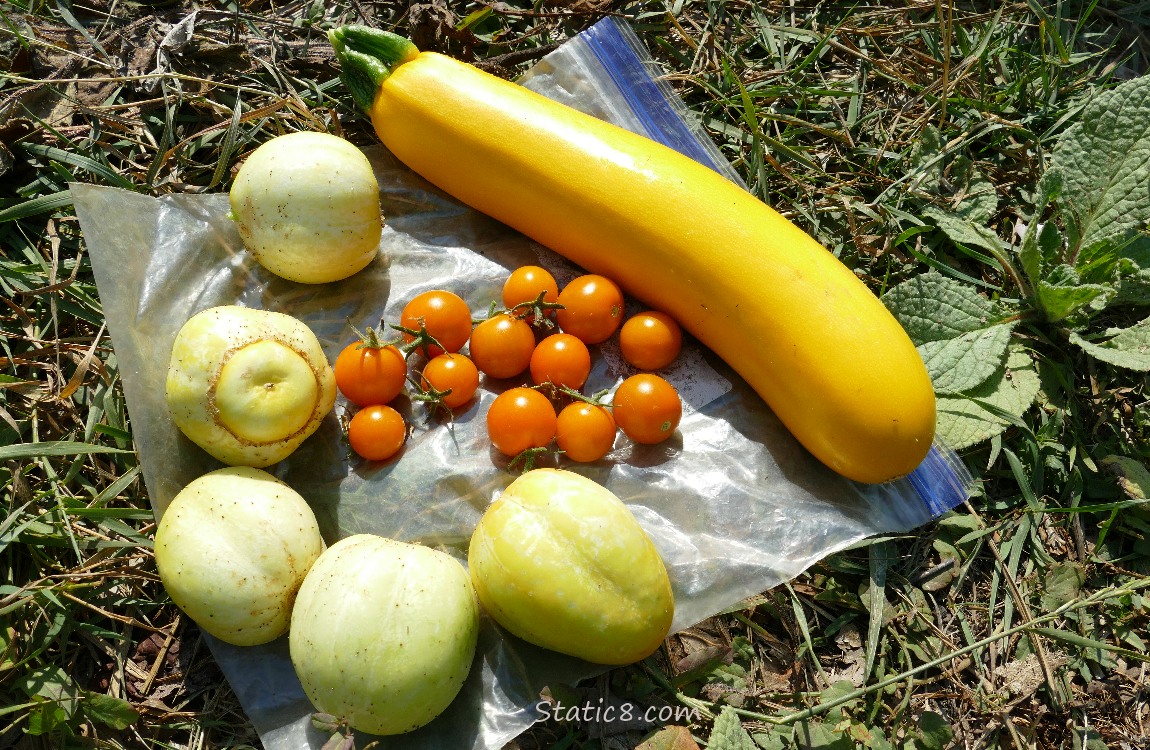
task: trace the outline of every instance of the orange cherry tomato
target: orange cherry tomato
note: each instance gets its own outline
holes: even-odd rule
[[[536,343],[534,331],[526,321],[506,313],[500,313],[480,323],[472,332],[469,347],[469,355],[480,371],[493,378],[509,378],[520,374],[528,368]]]
[[[441,346],[428,345],[426,353],[429,358],[448,352],[458,352],[469,339],[472,328],[471,312],[465,301],[454,293],[443,290],[431,290],[417,295],[406,304],[401,314],[400,325],[409,329],[418,330],[423,326],[429,335],[436,339]],[[404,341],[411,342],[416,337],[404,332]]]
[[[509,310],[522,303],[536,301],[539,297],[540,293],[544,293],[543,302],[556,303],[559,292],[557,283],[552,274],[542,267],[530,265],[518,268],[513,271],[505,282],[502,291],[503,306]]]
[[[390,403],[404,390],[408,370],[405,358],[396,346],[376,346],[363,341],[357,341],[344,348],[338,356],[333,368],[337,386],[342,394],[351,402],[359,406],[366,406]]]
[[[663,441],[674,433],[682,417],[682,403],[677,391],[670,383],[660,376],[648,373],[642,373],[627,378],[617,387],[612,401],[615,420],[622,431],[636,443],[651,444]]]
[[[363,458],[373,461],[381,461],[389,459],[398,452],[405,442],[407,430],[406,425],[401,415],[392,407],[376,404],[360,410],[351,418],[348,429],[349,442],[353,450]]]
[[[619,341],[623,358],[635,367],[645,370],[655,370],[665,367],[675,360],[681,350],[682,336],[680,327],[668,314],[655,311],[648,311],[633,316],[624,323],[619,333]]]
[[[599,343],[609,338],[622,324],[624,312],[624,301],[622,291],[616,283],[605,277],[589,273],[572,280],[560,293],[557,301],[564,307],[556,311],[556,320],[563,331],[577,337],[587,344]]]
[[[613,447],[617,432],[616,422],[608,408],[582,401],[575,401],[562,409],[558,414],[556,438],[558,447],[572,460],[579,462],[592,462],[603,458]]]
[[[489,437],[496,449],[507,456],[517,456],[527,449],[545,447],[554,439],[557,427],[557,417],[551,402],[539,392],[527,387],[516,387],[508,390],[497,396],[489,408],[486,419]]]
[[[479,373],[474,363],[467,356],[456,353],[446,353],[435,357],[428,361],[421,374],[421,385],[426,390],[431,388],[443,392],[449,391],[439,402],[452,410],[470,402],[479,386]]]
[[[576,390],[581,388],[589,376],[591,365],[590,353],[585,343],[575,336],[567,333],[557,333],[546,337],[537,345],[530,358],[530,370],[534,383],[539,384],[549,382]]]

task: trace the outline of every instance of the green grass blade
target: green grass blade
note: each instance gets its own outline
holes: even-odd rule
[[[149,510],[133,508],[114,508],[85,507],[81,508],[71,508],[67,510],[68,515],[79,518],[85,518],[94,520],[109,519],[146,520],[154,518],[154,514]]]
[[[0,531],[0,552],[3,552],[8,546],[12,542],[18,538],[22,532],[35,524],[40,520],[40,516],[30,516],[22,523]],[[20,517],[14,514],[10,520]]]
[[[99,506],[113,499],[133,483],[139,475],[141,470],[140,465],[135,465],[130,468],[118,479],[99,493],[92,501],[93,506]]]
[[[1021,462],[1016,453],[1008,448],[1003,448],[1003,453],[1007,459],[1015,479],[1030,510],[1034,512],[1040,512],[1045,509],[1041,506],[1029,479]]]
[[[865,653],[864,679],[868,679],[874,668],[884,619],[885,601],[885,591],[888,571],[895,558],[895,549],[892,543],[883,541],[869,546],[869,584],[865,603],[869,612],[868,628]]]
[[[1051,639],[1089,650],[1103,650],[1142,662],[1150,662],[1150,655],[1137,651],[1118,646],[1072,632],[1053,628],[1041,627],[1030,628],[1030,632],[1036,633]]]
[[[0,447],[0,460],[5,460],[42,457],[72,456],[102,453],[131,453],[133,451],[106,446],[72,441],[48,441],[33,443],[24,443]]]
[[[800,629],[807,654],[824,680],[829,683],[829,679],[819,657],[811,635],[809,623],[802,605],[797,594],[789,583],[785,584],[791,596],[792,609],[797,623]]]
[[[0,211],[0,223],[21,219],[58,210],[72,205],[73,201],[70,191],[64,190],[59,192],[35,198],[9,207]]]
[[[225,133],[223,142],[220,149],[221,157],[218,162],[209,184],[209,188],[214,188],[223,182],[230,168],[232,155],[235,151],[238,138],[239,126],[242,121],[243,106],[240,96],[237,94],[231,120]]]
[[[115,186],[131,190],[135,190],[137,186],[130,180],[124,177],[110,167],[94,159],[81,154],[50,146],[33,143],[26,143],[19,146],[27,153],[82,169],[99,176]]]

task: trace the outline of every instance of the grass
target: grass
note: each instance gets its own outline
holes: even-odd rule
[[[326,129],[365,145],[375,139],[340,87],[321,29],[348,19],[402,27],[421,42],[510,76],[610,10],[627,16],[752,190],[823,241],[879,293],[933,269],[1003,301],[1025,296],[1008,261],[953,242],[923,218],[927,204],[960,206],[973,164],[992,186],[996,202],[987,224],[1004,241],[1023,217],[1051,150],[1092,94],[1146,71],[1146,10],[1137,3],[814,4],[685,0],[670,5],[593,0],[550,6],[520,2],[501,4],[223,3],[200,7],[191,38],[158,73],[156,51],[167,25],[185,18],[191,5],[18,0],[0,12],[0,112],[0,277],[5,303],[0,310],[0,747],[260,747],[258,739],[191,623],[172,606],[158,582],[150,550],[153,518],[133,454],[131,425],[82,238],[65,192],[70,181],[89,181],[156,194],[226,190],[235,166],[255,145],[287,129]],[[1149,413],[1146,373],[1112,367],[1066,346],[1066,329],[1028,314],[1014,333],[1039,365],[1042,396],[1001,434],[962,451],[980,489],[965,505],[916,534],[873,540],[827,558],[794,580],[672,637],[660,656],[582,685],[553,687],[618,702],[641,701],[691,709],[692,722],[672,715],[660,738],[727,747],[942,747],[947,745],[1058,748],[1145,746],[1150,733],[1147,656],[1150,517],[1136,473],[1110,456],[1147,466]],[[555,720],[539,724],[515,742],[520,747],[631,747],[658,725],[602,736],[593,723]]]

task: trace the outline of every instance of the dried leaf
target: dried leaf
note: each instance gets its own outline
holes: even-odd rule
[[[699,750],[699,746],[695,741],[687,727],[681,726],[667,726],[645,737],[640,744],[636,746],[635,750]]]
[[[1143,463],[1128,457],[1116,455],[1111,455],[1102,459],[1102,463],[1117,475],[1120,488],[1131,498],[1137,500],[1144,500],[1150,497],[1150,470]]]

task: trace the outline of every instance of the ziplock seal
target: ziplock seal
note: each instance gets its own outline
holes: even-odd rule
[[[742,181],[712,141],[706,136],[690,111],[669,85],[660,79],[657,67],[632,29],[622,21],[609,17],[582,32],[577,39],[584,41],[645,131],[644,135],[682,153],[742,185]]]
[[[937,517],[959,505],[970,496],[974,481],[971,474],[955,451],[936,441],[923,461],[907,478],[932,516]]]

